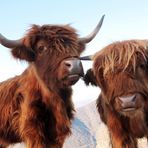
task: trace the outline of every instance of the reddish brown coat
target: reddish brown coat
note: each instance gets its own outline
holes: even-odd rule
[[[84,44],[80,43],[77,35],[74,29],[69,26],[53,26],[48,25],[40,26],[34,25],[22,40],[23,42],[22,46],[17,47],[12,49],[12,53],[15,58],[21,59],[28,61],[29,65],[27,69],[20,75],[0,83],[0,147],[4,148],[11,144],[18,142],[25,142],[28,148],[45,148],[49,147],[56,148],[61,148],[63,144],[65,139],[71,132],[70,128],[71,126],[71,121],[73,118],[74,107],[71,99],[72,91],[71,86],[79,79],[75,75],[81,74],[80,71],[74,71],[72,74],[68,68],[70,65],[65,62],[78,61],[81,67],[80,59],[78,59],[80,54],[84,49]],[[75,77],[70,77],[73,73]]]
[[[146,41],[134,40],[129,41],[117,42],[110,45],[106,47],[94,55],[93,60],[93,68],[88,71],[84,79],[87,84],[91,83],[92,85],[99,86],[101,90],[101,92],[97,100],[97,107],[101,118],[103,122],[107,125],[111,139],[112,147],[115,148],[137,148],[137,138],[148,137],[148,49]]]

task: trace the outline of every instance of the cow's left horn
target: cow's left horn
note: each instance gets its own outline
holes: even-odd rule
[[[99,31],[103,23],[103,22],[105,15],[103,15],[100,20],[98,24],[95,29],[94,29],[92,33],[91,32],[88,36],[81,38],[79,38],[79,41],[83,43],[89,43],[96,35]]]
[[[80,60],[92,60],[93,55],[89,55],[89,56],[80,57]]]
[[[10,40],[5,37],[1,34],[0,35],[0,44],[1,44],[6,47],[9,48],[14,48],[22,45],[22,39],[16,40]]]

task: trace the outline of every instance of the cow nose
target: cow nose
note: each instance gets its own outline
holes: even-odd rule
[[[69,70],[73,67],[72,62],[73,61],[65,61],[64,63],[65,65]]]
[[[119,97],[119,101],[120,99],[121,104],[123,107],[126,106],[133,106],[135,104],[136,100],[136,94],[128,96],[125,96]]]
[[[77,74],[81,76],[85,75],[84,74],[83,67],[81,61],[78,59],[67,59],[69,60],[65,60],[64,63],[64,64],[66,68],[70,73],[71,74]]]

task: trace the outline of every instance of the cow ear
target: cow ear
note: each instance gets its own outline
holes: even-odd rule
[[[31,62],[35,60],[35,54],[33,50],[28,47],[25,46],[25,45],[21,45],[23,46],[16,47],[11,50],[12,55],[16,58],[20,59],[21,60],[25,60],[29,62]]]
[[[32,37],[28,35],[29,36],[24,37],[22,40],[22,44],[20,46],[14,47],[11,51],[12,55],[16,58],[20,59],[21,60],[25,60],[29,62],[35,61],[35,53],[32,48],[32,46],[35,42],[35,38]]]
[[[85,75],[83,79],[86,85],[92,84],[91,85],[97,86],[97,83],[95,82],[97,82],[93,72],[92,69],[89,69]]]
[[[97,72],[97,77],[96,75],[97,79],[96,77],[97,81],[97,82],[99,86],[102,90],[105,90],[106,89],[106,85],[104,76],[103,71],[104,71],[102,67],[100,67]]]
[[[19,46],[12,49],[12,53],[14,57],[19,59],[28,61],[29,62],[35,61],[36,56],[36,52],[34,50],[34,46],[36,42],[36,33],[37,35],[40,29],[40,26],[36,25],[32,25],[32,26],[29,30],[29,31],[22,40],[22,44]]]
[[[81,42],[79,42],[79,46],[78,51],[80,54],[85,50],[85,44]]]

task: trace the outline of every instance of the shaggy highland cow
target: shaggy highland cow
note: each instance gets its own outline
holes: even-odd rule
[[[61,148],[65,139],[71,132],[70,127],[74,109],[71,98],[72,92],[71,86],[77,82],[79,78],[83,76],[83,70],[81,62],[79,58],[80,54],[85,49],[85,44],[91,41],[95,36],[99,30],[102,24],[104,16],[103,16],[96,28],[90,35],[84,38],[78,38],[78,37],[74,29],[67,25],[63,26],[53,25],[44,25],[42,26],[34,25],[22,39],[16,40],[9,40],[0,34],[0,43],[6,47],[11,48],[11,51],[14,57],[21,60],[25,60],[29,62],[29,67],[20,75],[0,83],[0,148],[6,148],[9,144],[13,144],[22,141],[26,143],[27,148]]]
[[[129,40],[131,41],[116,42],[106,47],[91,57],[93,60],[93,68],[88,70],[85,76],[84,80],[87,85],[90,83],[96,86],[100,86],[101,92],[97,100],[97,105],[98,111],[103,122],[107,125],[111,139],[111,143],[113,148],[137,148],[137,138],[148,137],[148,41],[144,40]],[[81,59],[87,59],[87,57]]]

